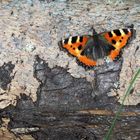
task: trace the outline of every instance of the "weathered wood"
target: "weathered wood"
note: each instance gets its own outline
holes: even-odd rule
[[[0,129],[0,138],[7,139],[21,139],[52,140],[102,140],[107,132],[116,113],[119,107],[118,101],[120,102],[131,79],[133,74],[140,65],[140,48],[139,50],[140,34],[139,30],[140,24],[140,10],[139,1],[124,1],[124,3],[118,3],[123,1],[118,0],[109,1],[89,0],[91,1],[82,0],[68,1],[34,0],[24,0],[20,1],[16,0],[2,0],[0,4],[0,92],[0,123],[2,127]],[[122,28],[126,25],[134,24],[137,33],[136,38],[129,46],[129,48],[124,49],[123,57],[118,61],[95,68],[90,71],[84,69],[76,64],[76,60],[59,50],[57,43],[65,32],[67,37],[72,33],[75,35],[90,34],[92,25],[99,32],[106,30],[111,30],[117,28]],[[136,106],[125,106],[120,116],[117,121],[111,140],[140,140],[140,115],[139,96],[135,93],[139,93],[139,79],[136,88],[133,89],[131,94],[125,104],[132,105],[139,104]],[[113,93],[112,89],[115,89],[115,94],[120,95],[116,97],[107,96],[108,91]],[[30,138],[20,138],[24,135],[30,135]],[[9,119],[5,126],[4,122],[5,118]],[[4,137],[4,135],[10,135],[11,131],[13,135]],[[4,133],[9,130],[8,134]],[[16,134],[14,138],[13,133]]]
[[[70,112],[68,111],[58,111],[54,112],[46,111],[48,109],[44,108],[38,108],[34,106],[27,108],[25,107],[31,104],[31,100],[24,97],[25,98],[19,101],[19,106],[18,106],[14,109],[10,108],[3,112],[3,116],[7,117],[7,113],[9,115],[8,116],[11,120],[9,126],[10,130],[16,134],[18,135],[23,134],[30,134],[35,138],[40,140],[43,139],[49,139],[56,140],[54,139],[63,140],[67,139],[70,140],[75,140],[86,139],[90,140],[99,139],[103,139],[103,138],[107,132],[110,126],[115,114],[115,109],[112,111],[95,109],[97,110],[83,110]],[[123,111],[117,121],[116,127],[115,128],[113,134],[112,140],[121,139],[126,139],[130,138],[131,140],[136,139],[138,140],[140,136],[140,124],[139,126],[140,120],[140,116],[139,109],[137,108],[127,108],[127,109]],[[134,110],[130,112],[127,111],[130,110]]]
[[[115,115],[119,107],[117,103],[115,98],[110,98],[105,95],[101,95],[93,98],[90,94],[91,94],[93,89],[89,82],[82,80],[74,78],[62,68],[58,67],[51,69],[48,66],[44,61],[37,56],[34,67],[34,75],[41,83],[38,89],[38,95],[37,102],[33,103],[32,99],[24,94],[21,94],[21,99],[17,99],[18,101],[16,107],[11,106],[3,110],[0,117],[6,117],[10,118],[9,129],[16,134],[31,134],[34,138],[39,140],[43,139],[60,140],[66,140],[64,139],[73,140],[89,139],[87,140],[103,139],[108,130]],[[130,138],[131,140],[135,139],[139,139],[140,135],[140,125],[138,125],[140,122],[140,107],[124,107],[124,108],[118,119],[116,126],[113,133],[112,140],[121,139],[126,139]],[[78,95],[83,95],[75,98],[75,94],[76,96],[78,91]],[[79,98],[79,104],[75,103]],[[66,105],[64,104],[66,100],[68,101]],[[52,94],[56,96],[51,97]],[[60,94],[58,97],[56,94]],[[62,77],[67,77],[66,79]],[[63,92],[63,97],[61,94]]]

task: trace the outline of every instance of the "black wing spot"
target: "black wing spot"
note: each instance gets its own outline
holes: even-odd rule
[[[83,36],[80,36],[80,42],[83,42]]]
[[[64,42],[64,44],[68,44],[69,39],[65,39]]]
[[[115,46],[116,42],[116,41],[112,39],[112,44],[114,44]]]
[[[82,49],[82,45],[79,45],[78,48],[78,50],[81,50]]]
[[[81,53],[82,57],[83,56],[85,55],[83,50]]]
[[[113,31],[117,36],[121,36],[121,34],[120,30],[116,29],[118,30],[115,30]]]
[[[108,32],[109,37],[113,37],[113,34],[110,32]]]
[[[75,50],[75,48],[72,49]]]
[[[109,46],[110,51],[115,50],[115,47],[111,45],[110,48]]]
[[[128,29],[123,29],[123,32],[127,35],[129,33]]]
[[[70,47],[72,48],[72,44]]]
[[[72,43],[76,43],[77,39],[77,36],[73,37],[72,38],[71,44]]]
[[[120,38],[123,39],[123,37]]]
[[[122,42],[122,40],[119,40],[119,42]]]

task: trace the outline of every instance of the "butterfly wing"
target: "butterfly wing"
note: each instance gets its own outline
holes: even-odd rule
[[[86,44],[85,47],[85,48],[82,53],[84,55],[91,59],[95,60],[97,61],[102,59],[108,56],[111,60],[113,60],[119,56],[120,54],[121,49],[126,46],[127,43],[132,36],[135,31],[132,27],[130,28],[118,29],[108,32],[97,34],[98,33],[94,34],[93,35],[92,39],[89,39]],[[98,62],[97,63],[98,65]]]
[[[117,29],[109,32],[103,33],[101,35],[105,40],[106,41],[113,47],[114,47],[114,50],[111,50],[109,55],[109,59],[110,58],[113,60],[118,56],[121,50],[121,49],[125,47],[127,43],[133,35],[135,31],[133,28],[125,28],[123,29]]]
[[[91,67],[97,65],[98,65],[98,60],[102,60],[103,58],[107,56],[112,60],[114,60],[120,54],[120,50],[127,44],[128,40],[132,37],[134,31],[135,30],[131,28],[128,28],[124,29],[119,29],[108,32],[97,34],[93,34],[93,36],[88,35],[82,36],[76,36],[72,37],[62,40],[58,43],[60,47],[65,49],[69,52],[68,53],[76,57],[80,62],[89,67]]]
[[[58,46],[59,44],[60,48],[63,48],[67,50],[70,54],[74,56],[82,63],[87,66],[94,66],[96,65],[96,61],[95,61],[92,59],[91,59],[82,53],[86,46],[86,44],[88,41],[89,39],[90,41],[91,36],[86,35],[84,36],[76,36],[72,37],[62,40],[59,42],[58,41]]]

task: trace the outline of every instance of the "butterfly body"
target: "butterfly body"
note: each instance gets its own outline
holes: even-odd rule
[[[97,62],[103,61],[107,56],[110,60],[114,61],[117,56],[119,56],[120,52],[126,45],[129,39],[132,37],[134,30],[133,28],[125,28],[123,29],[118,29],[108,32],[106,32],[98,34],[94,31],[93,35],[73,36],[72,38],[72,36],[66,39],[59,41],[58,45],[59,43],[60,48],[62,48],[66,49],[68,53],[76,57],[80,62],[86,66],[91,67],[93,67],[100,64]]]

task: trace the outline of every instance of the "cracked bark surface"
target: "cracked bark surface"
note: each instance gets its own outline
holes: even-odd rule
[[[98,140],[103,139],[109,127],[117,109],[119,105],[115,98],[109,98],[105,95],[92,96],[93,89],[90,82],[88,82],[84,79],[79,79],[73,78],[64,68],[56,67],[51,70],[46,62],[37,56],[34,65],[34,76],[40,83],[37,93],[37,101],[33,102],[31,98],[25,94],[21,94],[21,99],[17,99],[16,107],[10,106],[1,111],[0,116],[4,118],[11,118],[8,124],[8,128],[17,135],[28,134],[32,135],[33,138],[39,140],[47,139],[54,140],[82,140],[80,139],[89,140]],[[125,107],[118,120],[113,135],[112,140],[123,139],[139,139],[140,136],[139,131],[140,129],[138,124],[140,119],[139,106],[135,107]],[[101,71],[98,73],[102,73]]]
[[[0,67],[0,87],[4,90],[6,90],[9,83],[11,83],[11,80],[14,78],[9,74],[11,74],[15,66],[10,62],[4,64],[2,64],[4,65]]]
[[[80,1],[41,1],[36,0],[32,1],[3,0],[0,4],[0,53],[0,120],[1,118],[0,136],[4,139],[29,139],[43,140],[47,139],[54,140],[102,140],[105,135],[118,108],[127,87],[136,69],[140,67],[140,51],[139,47],[140,37],[140,26],[139,22],[140,18],[139,14],[140,10],[139,1],[123,1],[123,3],[116,3],[119,1],[104,1],[94,0],[88,1],[84,0]],[[57,43],[64,33],[68,36],[73,33],[73,35],[91,34],[90,29],[93,25],[97,32],[123,27],[127,24],[131,24],[133,23],[136,29],[136,39],[131,42],[123,51],[123,55],[119,61],[113,62],[103,66],[97,67],[93,70],[86,70],[77,64],[73,57],[69,57],[66,53],[59,50]],[[140,136],[140,113],[139,98],[138,94],[140,90],[140,80],[138,79],[133,91],[125,103],[127,105],[136,105],[134,106],[125,106],[114,130],[112,140],[134,140],[139,140]]]

